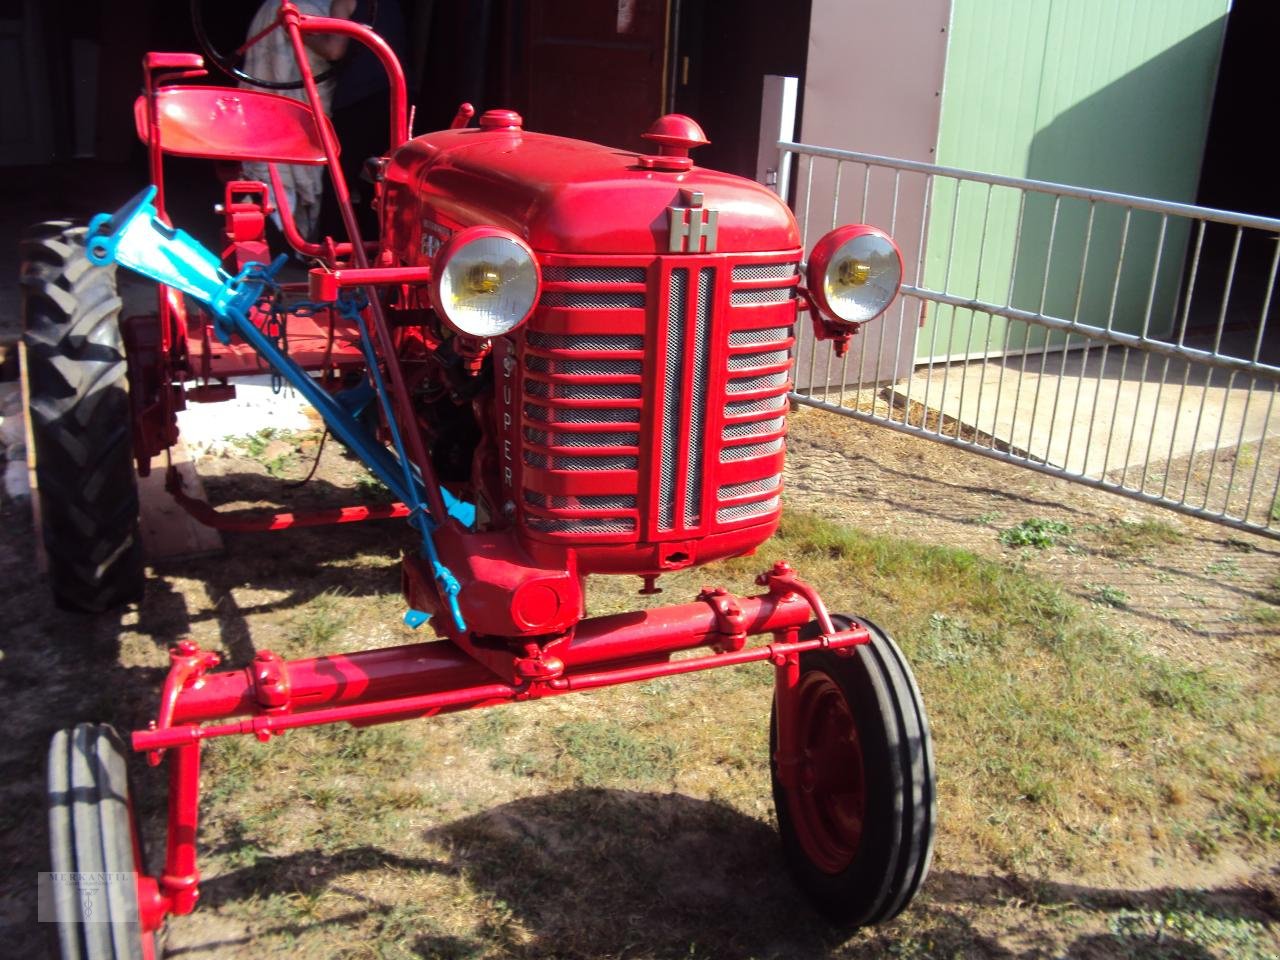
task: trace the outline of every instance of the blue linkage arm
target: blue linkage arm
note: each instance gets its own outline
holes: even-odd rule
[[[234,278],[221,268],[218,258],[184,231],[163,225],[152,202],[156,191],[153,185],[140,193],[114,214],[100,214],[90,222],[86,255],[100,267],[116,262],[149,278],[179,290],[205,304],[215,316],[215,332],[224,344],[235,333],[251,346],[319,412],[335,436],[358,455],[398,499],[410,507],[411,521],[422,537],[423,557],[429,561],[459,631],[466,629],[457,598],[460,588],[455,576],[440,562],[432,536],[436,523],[425,510],[422,485],[407,458],[364,323],[355,304],[345,299],[337,307],[359,325],[362,347],[396,447],[396,456],[370,434],[353,415],[248,319],[249,312],[288,258],[282,254],[272,265],[252,264]],[[440,489],[447,513],[468,528],[475,524],[475,507]]]
[[[457,597],[460,591],[460,585],[449,569],[439,560],[431,534],[435,526],[418,494],[418,489],[386,389],[375,353],[358,304],[349,296],[339,301],[338,306],[343,315],[356,323],[360,332],[360,342],[396,451],[404,472],[404,478],[413,498],[404,501],[411,509],[411,521],[422,535],[424,557],[431,565],[434,576],[449,606],[454,620],[460,630],[466,630]],[[474,519],[474,507],[470,514]]]

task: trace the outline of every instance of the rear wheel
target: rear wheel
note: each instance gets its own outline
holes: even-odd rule
[[[145,868],[130,800],[125,747],[112,727],[106,725],[82,724],[54,735],[48,754],[48,811],[52,872],[50,889],[58,933],[59,955],[67,960],[150,960],[157,954],[154,934],[142,932],[136,881]]]
[[[85,256],[85,228],[61,220],[35,226],[21,242],[21,278],[26,366],[30,394],[29,419],[35,444],[42,530],[54,596],[60,607],[87,612],[100,612],[141,597],[143,574],[124,349],[119,326],[120,301],[116,291],[114,268],[95,267]]]
[[[931,735],[920,694],[902,653],[887,635],[871,623],[836,616],[838,629],[860,622],[871,632],[871,640],[843,658],[832,651],[815,651],[802,655],[794,718],[799,753],[793,786],[784,785],[779,775],[776,712],[771,736],[773,791],[785,857],[796,882],[823,914],[841,924],[864,926],[887,921],[903,910],[918,891],[931,862],[935,817],[935,778]],[[816,622],[804,631],[809,638],[819,633]]]

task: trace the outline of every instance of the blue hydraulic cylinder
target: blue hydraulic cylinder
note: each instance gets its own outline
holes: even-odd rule
[[[160,283],[180,290],[206,305],[214,316],[215,333],[226,344],[234,333],[251,346],[318,411],[334,435],[352,450],[411,512],[411,521],[422,537],[424,557],[432,564],[433,571],[459,630],[466,630],[457,600],[460,585],[439,559],[431,534],[438,520],[427,515],[421,479],[406,458],[394,418],[388,419],[399,457],[377,441],[349,411],[248,319],[250,311],[266,289],[274,287],[274,276],[288,259],[282,254],[269,266],[254,263],[234,277],[222,269],[219,259],[186,232],[161,223],[153,203],[155,186],[145,189],[114,214],[100,214],[90,222],[86,250],[90,261],[102,267],[115,262]],[[442,487],[440,491],[448,514],[469,529],[475,524],[475,506],[459,499]],[[390,417],[376,361],[361,320],[351,304],[343,303],[338,308],[359,321],[364,347],[376,388]]]

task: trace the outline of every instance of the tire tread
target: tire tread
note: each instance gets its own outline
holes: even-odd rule
[[[118,319],[121,303],[116,291],[114,268],[93,267],[84,252],[85,228],[63,221],[50,221],[31,228],[19,246],[23,260],[21,275],[27,374],[30,387],[29,415],[34,438],[43,535],[55,601],[64,608],[97,614],[141,597],[144,562],[138,530],[138,504],[131,439],[126,364]]]

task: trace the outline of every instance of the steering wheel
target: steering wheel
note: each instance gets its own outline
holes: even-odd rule
[[[191,19],[196,38],[207,60],[229,77],[257,87],[274,90],[296,90],[304,86],[301,79],[290,81],[274,81],[252,76],[243,69],[245,50],[254,43],[258,42],[272,30],[281,28],[276,24],[256,36],[248,38],[245,43],[231,53],[218,50],[210,39],[204,24],[202,0],[190,0]],[[315,82],[320,83],[335,77],[345,61],[339,61],[315,76]],[[370,0],[367,20],[371,23],[376,22],[378,0]]]

